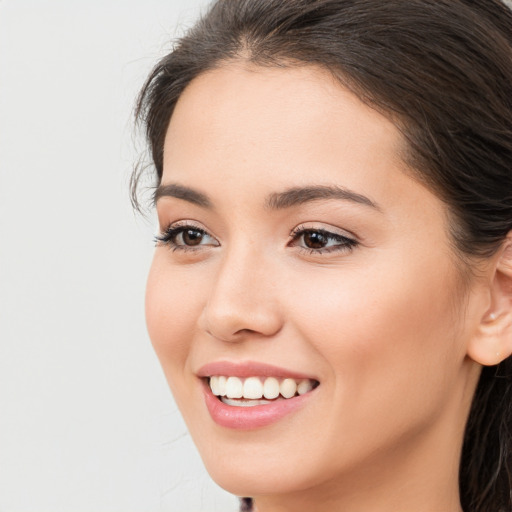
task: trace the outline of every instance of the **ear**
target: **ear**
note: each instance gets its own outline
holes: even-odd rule
[[[470,341],[468,347],[468,356],[481,365],[488,366],[497,365],[512,354],[512,230],[508,235],[495,259],[490,272],[489,290],[490,294],[490,306],[479,321],[477,331]]]

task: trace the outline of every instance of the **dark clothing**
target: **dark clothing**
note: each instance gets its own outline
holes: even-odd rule
[[[253,511],[252,500],[251,498],[241,498],[240,503],[240,512],[251,512]]]

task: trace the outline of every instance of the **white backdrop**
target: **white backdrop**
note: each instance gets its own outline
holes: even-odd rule
[[[0,512],[227,512],[236,510],[236,501],[213,484],[206,475],[170,395],[145,331],[143,312],[144,282],[151,255],[153,227],[132,215],[128,199],[127,184],[130,167],[137,157],[132,140],[131,112],[134,98],[146,75],[180,29],[191,24],[204,0],[91,0],[82,3],[65,0],[0,0]]]
[[[173,402],[144,328],[143,308],[145,278],[153,248],[153,226],[134,216],[129,205],[127,179],[137,156],[132,139],[131,113],[134,99],[149,70],[169,46],[169,41],[194,20],[204,0],[90,0],[82,3],[65,0],[0,0],[0,512],[227,512],[236,510],[237,502],[208,479]]]

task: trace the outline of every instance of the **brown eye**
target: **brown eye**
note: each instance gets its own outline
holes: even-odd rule
[[[325,247],[328,242],[328,238],[323,233],[316,231],[308,231],[303,234],[304,246],[310,249],[321,249]]]
[[[155,237],[155,241],[159,244],[166,245],[175,250],[200,249],[204,246],[211,247],[216,247],[220,245],[216,239],[204,230],[190,225],[186,225],[184,226],[170,227],[164,232],[162,234]]]
[[[183,243],[179,245],[195,246],[200,245],[204,237],[204,232],[196,229],[187,229],[181,232],[183,233],[177,235],[176,240],[178,244],[181,237]]]
[[[291,233],[292,241],[288,244],[292,247],[298,247],[313,253],[320,254],[338,252],[349,251],[358,246],[358,241],[340,234],[321,229],[305,229],[300,227]]]

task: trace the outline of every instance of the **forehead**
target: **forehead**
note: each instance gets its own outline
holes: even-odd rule
[[[305,163],[314,159],[315,167],[311,172],[318,172],[324,161],[343,156],[337,163],[341,173],[345,165],[364,167],[379,164],[385,160],[397,165],[402,163],[398,157],[402,141],[400,134],[391,121],[364,104],[354,95],[339,84],[330,73],[320,68],[309,66],[286,68],[264,68],[238,63],[229,64],[199,76],[185,90],[177,104],[167,132],[164,151],[164,171],[177,172],[184,164],[180,158],[187,156],[187,167],[195,167],[194,160],[202,160],[202,168],[206,153],[212,166],[216,159],[223,159],[222,165],[239,172],[244,161],[250,159],[254,171],[263,172],[268,169],[290,172],[298,160]]]
[[[177,104],[165,138],[162,184],[177,184],[192,188],[209,196],[216,205],[222,204],[227,216],[236,213],[262,207],[269,196],[291,188],[317,186],[333,186],[351,190],[380,205],[386,218],[397,226],[408,216],[417,217],[418,225],[433,221],[424,212],[436,212],[436,230],[442,222],[447,233],[448,216],[445,205],[428,189],[413,177],[411,171],[401,158],[405,144],[401,134],[392,121],[362,102],[351,92],[342,86],[329,72],[317,67],[263,68],[236,63],[224,66],[199,76],[186,89]]]

